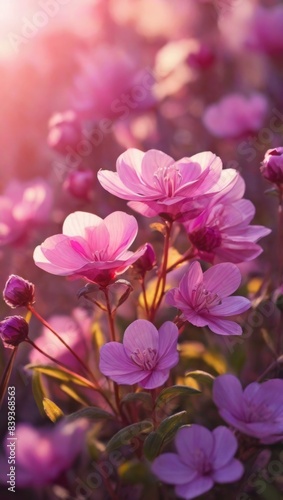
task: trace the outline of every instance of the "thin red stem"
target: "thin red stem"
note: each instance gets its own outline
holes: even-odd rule
[[[167,266],[169,253],[170,243],[170,239],[173,222],[171,221],[166,221],[165,229],[166,228],[163,256],[162,264],[160,269],[153,300],[152,305],[150,309],[150,317],[151,321],[153,321],[155,314],[161,303],[164,294],[166,283]],[[159,291],[161,286],[161,291]]]
[[[18,348],[16,346],[13,350],[7,365],[5,369],[1,380],[0,387],[0,409],[5,396],[13,366]]]

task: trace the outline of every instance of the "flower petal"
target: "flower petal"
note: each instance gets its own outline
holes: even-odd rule
[[[157,330],[151,322],[146,320],[138,319],[133,322],[129,325],[125,331],[123,341],[124,347],[129,357],[137,348],[142,352],[148,348],[155,349],[158,353],[159,343],[159,335]]]
[[[144,378],[145,374],[144,370],[136,365],[126,354],[123,345],[118,342],[110,342],[101,347],[100,353],[100,359],[99,368],[102,374],[109,377],[117,383],[122,384],[131,385],[137,383]]]
[[[138,225],[136,219],[132,216],[120,211],[116,211],[106,217],[104,221],[107,228],[110,236],[108,248],[108,255],[113,257],[113,259],[120,256],[121,253],[128,249],[135,239],[138,231]]]
[[[214,442],[212,433],[206,428],[202,426],[195,424],[190,425],[192,426],[184,426],[179,429],[175,438],[175,444],[179,455],[182,461],[187,464],[192,468],[196,467],[195,460],[195,454],[196,450],[200,450],[204,455],[205,457],[210,458],[213,451],[213,446]]]
[[[215,429],[212,432],[214,440],[213,459],[213,465],[214,469],[218,469],[223,467],[231,461],[235,454],[238,447],[238,443],[233,433],[226,426],[220,426]]]
[[[165,369],[169,369],[176,365],[179,359],[179,355],[177,349],[177,342],[179,334],[178,328],[173,322],[167,321],[159,328],[159,359],[157,367],[160,370]]]
[[[181,461],[177,454],[173,453],[164,453],[155,459],[151,467],[152,472],[162,481],[166,483],[173,484],[186,484],[196,476],[196,472],[188,467],[188,466]]]
[[[219,409],[226,409],[238,418],[244,420],[243,396],[243,392],[241,384],[237,377],[233,375],[229,374],[225,374],[217,377],[214,382],[213,387],[213,402],[217,405]]]
[[[88,263],[88,259],[87,259],[76,251],[71,245],[70,239],[67,236],[59,234],[61,235],[55,235],[48,238],[41,244],[43,245],[37,247],[34,252],[34,259],[37,266],[54,274],[63,275],[71,274],[81,268]]]
[[[143,388],[148,389],[153,389],[161,386],[165,383],[169,376],[169,368],[161,370],[159,370],[157,366],[153,371],[148,374],[144,379],[140,381],[140,384]]]
[[[237,481],[242,477],[244,472],[244,468],[242,464],[239,460],[235,459],[233,459],[230,463],[221,468],[217,470],[213,473],[213,480],[218,483],[228,483],[232,482]]]
[[[213,293],[216,293],[222,298],[226,297],[233,293],[241,284],[241,274],[237,266],[231,263],[222,263],[213,266],[204,273],[203,280],[206,289]]]
[[[182,498],[189,500],[197,497],[208,491],[212,488],[214,483],[212,478],[208,476],[198,476],[187,484],[183,485],[177,485],[175,489],[176,494]]]
[[[241,335],[242,333],[242,328],[236,322],[223,319],[219,319],[215,317],[211,316],[213,317],[207,317],[207,326],[215,333],[222,335]]]
[[[239,296],[232,296],[230,297],[226,297],[222,300],[221,304],[210,308],[209,313],[214,316],[230,316],[234,315],[239,314],[247,310],[251,307],[251,301],[246,298]]]
[[[67,216],[63,224],[62,234],[69,236],[80,236],[84,238],[86,237],[86,231],[85,233],[86,228],[89,228],[97,226],[101,224],[102,220],[101,218],[91,213],[77,211]]]

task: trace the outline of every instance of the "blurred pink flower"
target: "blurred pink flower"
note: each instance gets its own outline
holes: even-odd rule
[[[271,230],[263,226],[255,225],[249,225],[255,214],[255,208],[252,202],[248,200],[242,199],[229,204],[220,203],[207,209],[197,218],[184,224],[189,236],[190,241],[196,249],[196,255],[201,259],[211,263],[228,262],[238,263],[253,259],[262,253],[262,249],[256,242],[261,238],[269,234]]]
[[[263,94],[255,93],[247,97],[238,93],[233,93],[226,96],[219,101],[208,106],[205,111],[203,119],[204,124],[210,133],[217,137],[224,138],[229,137],[231,138],[238,137],[246,133],[258,131],[262,126],[267,113],[268,105],[267,99]]]
[[[87,428],[87,422],[82,420],[67,424],[61,423],[49,428],[37,429],[27,424],[17,424],[16,456],[17,465],[16,474],[17,487],[38,487],[50,484],[54,484],[61,474],[70,469],[75,459],[82,450],[84,445],[83,438]],[[7,474],[10,470],[10,465],[8,465],[8,459],[10,448],[5,446],[7,456],[0,456],[0,482],[7,485]],[[8,446],[13,441],[7,441]]]
[[[263,444],[271,444],[283,440],[283,380],[279,379],[274,379],[266,381],[261,384],[255,382],[250,384],[243,390],[237,377],[229,374],[225,374],[217,377],[213,386],[213,399],[219,410],[221,417],[230,425],[245,434],[259,439]]]
[[[150,150],[145,153],[137,149],[129,149],[117,159],[117,172],[102,170],[98,172],[98,180],[106,190],[120,198],[130,200],[129,206],[146,217],[152,217],[158,215],[175,219],[184,215],[188,218],[197,216],[204,208],[205,199],[214,193],[219,192],[236,182],[239,173],[232,169],[222,170],[222,162],[217,156],[210,152],[199,153],[189,158],[183,158],[176,162],[169,156],[159,150]]]
[[[53,196],[51,187],[48,182],[43,179],[38,178],[27,182],[13,181],[8,185],[4,193],[0,198],[0,245],[8,244],[16,241],[37,225],[47,221],[49,217],[53,201]]]
[[[78,307],[73,310],[71,316],[63,315],[53,315],[48,320],[49,324],[83,361],[86,361],[89,349],[91,333],[91,318],[84,309]],[[36,345],[41,349],[57,360],[66,365],[72,370],[80,372],[81,368],[80,364],[76,359],[47,327],[43,327],[40,335],[36,340]],[[30,362],[34,364],[49,364],[52,362],[48,358],[35,349],[32,349],[29,356]]]
[[[257,5],[254,10],[252,16],[249,21],[248,28],[245,41],[247,46],[251,48],[270,53],[280,53],[283,48],[283,33],[282,29],[283,17],[283,5],[275,5],[270,7],[266,7]]]
[[[46,239],[41,245],[37,246],[34,252],[34,261],[38,267],[52,274],[63,276],[73,276],[77,278],[82,277],[101,285],[106,285],[117,275],[122,273],[147,251],[145,246],[134,252],[128,251],[129,246],[133,243],[138,231],[138,225],[135,218],[123,212],[116,211],[107,216],[104,220],[94,214],[83,212],[76,212],[69,215],[65,220],[63,226],[63,234],[57,234]]]
[[[163,482],[175,485],[175,492],[177,496],[187,500],[195,498],[207,492],[213,487],[214,483],[229,483],[237,481],[241,478],[244,472],[244,468],[241,462],[234,458],[238,445],[237,440],[232,432],[227,428],[222,425],[211,431],[204,427],[196,424],[189,426],[184,426],[178,430],[175,440],[175,445],[178,453],[165,453],[156,458],[152,465],[152,472]]]
[[[196,261],[191,263],[187,272],[181,280],[178,288],[171,289],[167,294],[167,303],[179,309],[182,313],[181,317],[198,327],[208,326],[215,333],[223,335],[238,335],[242,333],[242,329],[236,322],[227,320],[226,317],[239,314],[250,308],[250,301],[244,297],[236,296],[228,297],[240,286],[241,280],[241,274],[237,266],[231,263],[224,263],[218,264],[203,272],[199,263]]]
[[[76,146],[82,138],[82,128],[77,116],[75,112],[71,110],[61,113],[57,113],[53,115],[49,121],[49,131],[47,141],[49,146],[58,152],[62,154],[67,154],[68,150],[68,146]]]
[[[64,182],[63,187],[67,192],[76,198],[86,201],[91,201],[93,196],[94,180],[94,174],[92,170],[88,169],[82,169],[80,170],[75,170],[70,172],[66,178]]]
[[[120,384],[132,385],[138,383],[146,389],[151,389],[162,386],[169,376],[170,369],[178,363],[179,356],[177,350],[178,328],[174,323],[167,321],[157,330],[153,324],[146,320],[136,320],[128,326],[124,334],[123,340],[123,344],[116,342],[110,342],[101,347],[100,354],[100,370],[102,374],[109,377],[116,382]]]
[[[279,147],[267,150],[263,161],[260,169],[262,174],[264,178],[273,183],[279,185],[283,185],[283,147]]]

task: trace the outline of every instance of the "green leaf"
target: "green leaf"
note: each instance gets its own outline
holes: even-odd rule
[[[176,385],[178,386],[173,386],[165,389],[160,393],[156,400],[155,404],[155,408],[162,405],[167,403],[173,399],[174,398],[180,396],[186,396],[194,394],[198,394],[202,391],[197,390],[197,389],[186,386]]]
[[[152,399],[150,394],[145,392],[138,392],[136,393],[129,393],[121,399],[121,404],[126,404],[134,402],[142,402],[143,404],[151,409],[153,404]]]
[[[78,375],[71,373],[63,368],[59,368],[51,366],[45,365],[28,364],[26,367],[28,369],[34,370],[41,373],[53,378],[67,382],[72,382],[78,385],[85,387],[92,387],[92,384],[82,377]]]
[[[38,408],[42,416],[45,416],[45,412],[43,404],[43,399],[47,397],[46,391],[44,389],[42,382],[41,374],[38,372],[34,371],[32,377],[32,389],[34,398]]]
[[[112,437],[108,443],[106,448],[108,452],[116,449],[122,446],[130,445],[133,439],[134,438],[139,436],[143,434],[148,434],[153,429],[153,425],[151,421],[145,420],[140,422],[132,424],[122,429]]]
[[[182,411],[178,413],[170,416],[163,420],[157,430],[149,434],[146,439],[144,443],[144,453],[147,459],[151,461],[155,459],[160,453],[162,449],[167,443],[171,441],[180,427],[187,423],[188,416],[186,411]]]
[[[201,370],[196,370],[194,371],[186,372],[185,376],[188,377],[190,377],[194,379],[198,382],[202,383],[209,386],[210,387],[212,386],[215,379],[215,377],[209,373]]]
[[[76,420],[80,418],[87,418],[94,421],[106,419],[115,419],[115,416],[98,407],[93,406],[93,407],[84,408],[77,411],[66,416],[67,421],[72,421]]]
[[[144,484],[152,481],[152,478],[148,471],[148,467],[143,463],[135,461],[127,461],[118,467],[118,473],[122,481],[127,484]]]
[[[62,411],[54,402],[47,398],[43,398],[43,408],[48,418],[54,423],[59,419],[64,416],[64,413]]]

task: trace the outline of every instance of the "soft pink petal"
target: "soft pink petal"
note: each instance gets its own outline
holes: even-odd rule
[[[213,451],[213,446],[214,442],[212,434],[208,429],[202,426],[195,424],[190,425],[192,426],[184,426],[179,429],[176,436],[175,440],[175,444],[179,455],[182,461],[187,464],[193,469],[195,465],[195,451],[198,450],[202,451],[207,458],[211,458],[210,457]]]
[[[154,176],[155,172],[164,170],[164,176],[165,174],[165,169],[170,166],[174,164],[174,160],[169,156],[161,151],[153,149],[146,152],[143,158],[141,167],[142,177],[143,181],[149,186],[155,186],[156,180]],[[155,192],[159,191],[158,187],[156,187]]]
[[[101,347],[100,353],[100,359],[99,368],[102,374],[109,377],[117,383],[131,385],[139,382],[145,377],[145,372],[134,363],[126,354],[123,345],[118,342],[110,342]]]
[[[177,485],[175,489],[176,494],[182,498],[189,500],[197,497],[208,491],[212,488],[214,483],[211,477],[205,476],[198,476],[187,484],[183,485]]]
[[[109,171],[105,170],[100,170],[97,175],[99,181],[102,186],[105,190],[118,197],[127,200],[134,200],[142,198],[140,195],[125,186],[121,180],[116,172]]]
[[[200,263],[197,261],[193,261],[190,265],[187,272],[184,275],[181,280],[179,286],[180,291],[183,297],[187,299],[187,300],[193,306],[192,291],[197,285],[203,281],[204,274],[201,267]]]
[[[132,216],[120,211],[116,211],[106,217],[104,221],[110,235],[108,250],[108,255],[114,258],[119,257],[119,255],[129,248],[135,239],[138,231],[138,225],[136,219]]]
[[[102,221],[101,218],[91,213],[77,211],[68,215],[63,224],[62,234],[69,236],[80,236],[84,238],[86,237],[86,231],[85,233],[86,228],[94,227],[100,225]]]
[[[237,377],[230,374],[225,374],[217,377],[214,382],[213,387],[213,398],[214,402],[218,407],[220,409],[226,409],[240,419],[244,417],[243,406],[243,393],[241,384]]]
[[[83,267],[88,261],[87,259],[75,251],[72,247],[69,238],[63,235],[55,235],[48,238],[41,244],[43,245],[37,247],[34,252],[34,259],[37,266],[52,273],[62,275],[67,275]]]
[[[207,326],[215,333],[222,335],[241,335],[242,333],[242,328],[237,323],[223,319],[219,319],[215,317],[215,319],[211,319],[214,317],[207,317]]]
[[[158,353],[159,341],[159,335],[157,330],[154,325],[150,322],[146,320],[138,319],[131,323],[127,328],[124,334],[123,342],[125,350],[129,356],[137,349],[141,351],[147,350],[148,348],[155,349]]]
[[[231,263],[222,263],[212,267],[206,271],[205,270],[203,281],[207,290],[218,294],[222,298],[226,297],[232,293],[240,286],[241,282],[241,274],[237,266]]]
[[[146,217],[154,217],[160,212],[160,208],[156,203],[152,204],[151,202],[145,203],[137,201],[132,201],[127,204],[131,209],[137,212]]]
[[[218,483],[228,483],[232,482],[237,481],[242,477],[244,472],[244,468],[242,464],[239,460],[235,459],[233,459],[230,463],[223,467],[213,472],[213,480]]]
[[[91,261],[96,260],[95,257],[98,253],[98,258],[102,260],[108,260],[108,254],[109,256],[108,249],[109,243],[111,236],[108,230],[104,221],[100,221],[102,222],[96,226],[86,228],[85,232],[86,234],[86,240],[90,248],[92,255]]]
[[[213,459],[213,465],[214,469],[220,468],[226,465],[234,456],[237,450],[238,446],[237,440],[231,430],[224,426],[220,426],[212,431],[214,440]]]
[[[230,297],[226,297],[222,300],[221,304],[210,308],[209,313],[214,316],[230,316],[234,315],[239,314],[247,310],[251,307],[251,302],[246,298],[238,296],[232,296]]]
[[[148,389],[153,389],[161,386],[165,383],[169,376],[169,369],[167,369],[159,370],[157,366],[153,371],[148,374],[144,379],[140,381],[140,384],[143,388]]]
[[[129,188],[134,192],[138,191],[138,185],[141,181],[141,164],[144,157],[145,153],[139,150],[134,148],[130,148],[119,156],[116,163],[116,167],[118,175],[124,185]]]
[[[155,459],[151,467],[152,472],[162,481],[166,483],[173,484],[186,484],[190,481],[196,476],[196,472],[188,467],[188,466],[181,461],[177,454],[171,453],[164,453]]]
[[[159,354],[158,369],[172,368],[174,366],[178,363],[179,355],[177,351],[177,342],[179,334],[178,328],[173,322],[167,321],[159,328]]]

